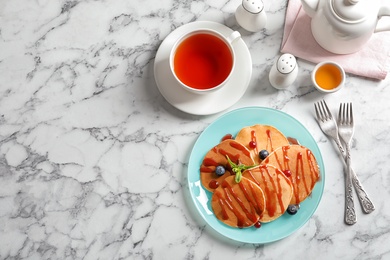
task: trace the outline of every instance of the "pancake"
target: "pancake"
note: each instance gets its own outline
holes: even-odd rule
[[[259,152],[262,150],[266,150],[270,153],[274,151],[278,147],[287,145],[290,143],[285,136],[279,130],[272,126],[266,125],[256,124],[256,125],[245,127],[240,130],[235,139],[237,141],[241,143],[251,151],[251,155],[256,164],[258,164],[262,161],[259,157]],[[249,143],[254,142],[252,145]]]
[[[202,184],[204,188],[211,192],[215,190],[224,179],[234,174],[231,170],[229,163],[226,157],[227,154],[231,161],[237,164],[243,164],[247,166],[255,165],[249,151],[245,146],[240,143],[232,139],[228,139],[223,141],[208,151],[204,158],[200,167],[200,179]],[[218,165],[223,166],[226,170],[225,174],[221,176],[216,176],[215,170]]]
[[[315,157],[309,149],[300,145],[287,145],[289,146],[284,146],[277,149],[266,158],[261,164],[271,164],[283,171],[292,183],[294,194],[292,197],[290,204],[299,204],[309,196],[320,177],[320,171]]]
[[[293,190],[292,185],[289,179],[285,176],[281,170],[272,165],[264,164],[259,166],[245,171],[242,176],[251,180],[259,186],[263,190],[265,198],[266,203],[264,212],[260,219],[260,222],[269,222],[274,220],[280,217],[286,211],[289,204],[293,195]]]
[[[265,201],[264,194],[261,188],[253,182],[248,179],[243,177],[239,183],[236,183],[234,176],[229,176],[222,181],[220,186],[213,192],[211,205],[215,215],[219,220],[229,226],[234,227],[243,228],[252,226],[257,223],[262,213],[263,213]]]

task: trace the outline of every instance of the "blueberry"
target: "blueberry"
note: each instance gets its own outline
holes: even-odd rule
[[[299,209],[299,205],[294,204],[290,204],[292,205],[289,205],[287,209],[287,213],[291,215],[295,215],[298,211]]]
[[[269,155],[269,152],[266,150],[261,150],[259,153],[259,157],[262,161],[263,160]]]
[[[222,176],[225,172],[225,168],[222,166],[220,165],[216,167],[215,172],[217,176]]]

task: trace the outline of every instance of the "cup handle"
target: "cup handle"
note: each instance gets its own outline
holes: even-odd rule
[[[241,38],[241,34],[237,31],[233,31],[227,38],[227,41],[231,44],[238,39]]]

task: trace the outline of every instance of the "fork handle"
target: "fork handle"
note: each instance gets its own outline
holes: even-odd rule
[[[348,225],[352,225],[356,223],[357,221],[356,213],[355,212],[354,201],[352,191],[352,182],[350,174],[350,169],[348,169],[346,173],[345,192],[345,221]]]
[[[355,172],[350,165],[350,173],[352,176],[352,182],[356,191],[360,204],[364,212],[368,214],[374,211],[375,207],[369,197],[358,178]],[[346,164],[348,164],[348,154],[344,155],[345,153],[344,149],[343,148],[339,139],[335,139],[336,145],[337,145],[342,156]],[[350,159],[350,153],[349,155],[349,161]],[[348,169],[347,170],[349,173]]]
[[[365,191],[355,172],[354,172],[352,168],[351,167],[352,182],[354,186],[362,208],[364,212],[368,214],[374,211],[375,209],[375,207]]]
[[[344,156],[345,152],[345,151],[341,143],[339,138],[337,137],[338,138],[334,138],[334,139],[339,150],[344,160],[346,161],[346,157]]]
[[[352,191],[353,191],[352,184],[351,160],[350,153],[350,148],[349,150],[347,146],[347,167],[345,185],[345,221],[348,225],[352,225],[356,223],[357,219],[355,211],[354,201]]]
[[[344,160],[344,161],[347,165],[346,171],[345,174],[345,223],[349,225],[354,225],[357,221],[357,219],[355,211],[354,201],[353,197],[352,178],[350,159],[350,153],[348,147],[347,148],[347,154],[348,155],[344,156],[345,151],[338,137],[337,137],[333,139],[335,141]]]

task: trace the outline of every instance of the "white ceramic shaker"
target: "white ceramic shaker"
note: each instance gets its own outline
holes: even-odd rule
[[[269,80],[272,86],[277,89],[285,89],[289,86],[293,84],[297,77],[298,73],[298,65],[296,59],[293,55],[287,53],[282,55],[281,55],[271,68],[269,75]]]
[[[241,5],[236,9],[235,16],[238,24],[243,28],[248,31],[253,32],[257,32],[263,29],[267,22],[267,18],[266,13],[264,9],[264,5],[262,0],[243,0]]]

